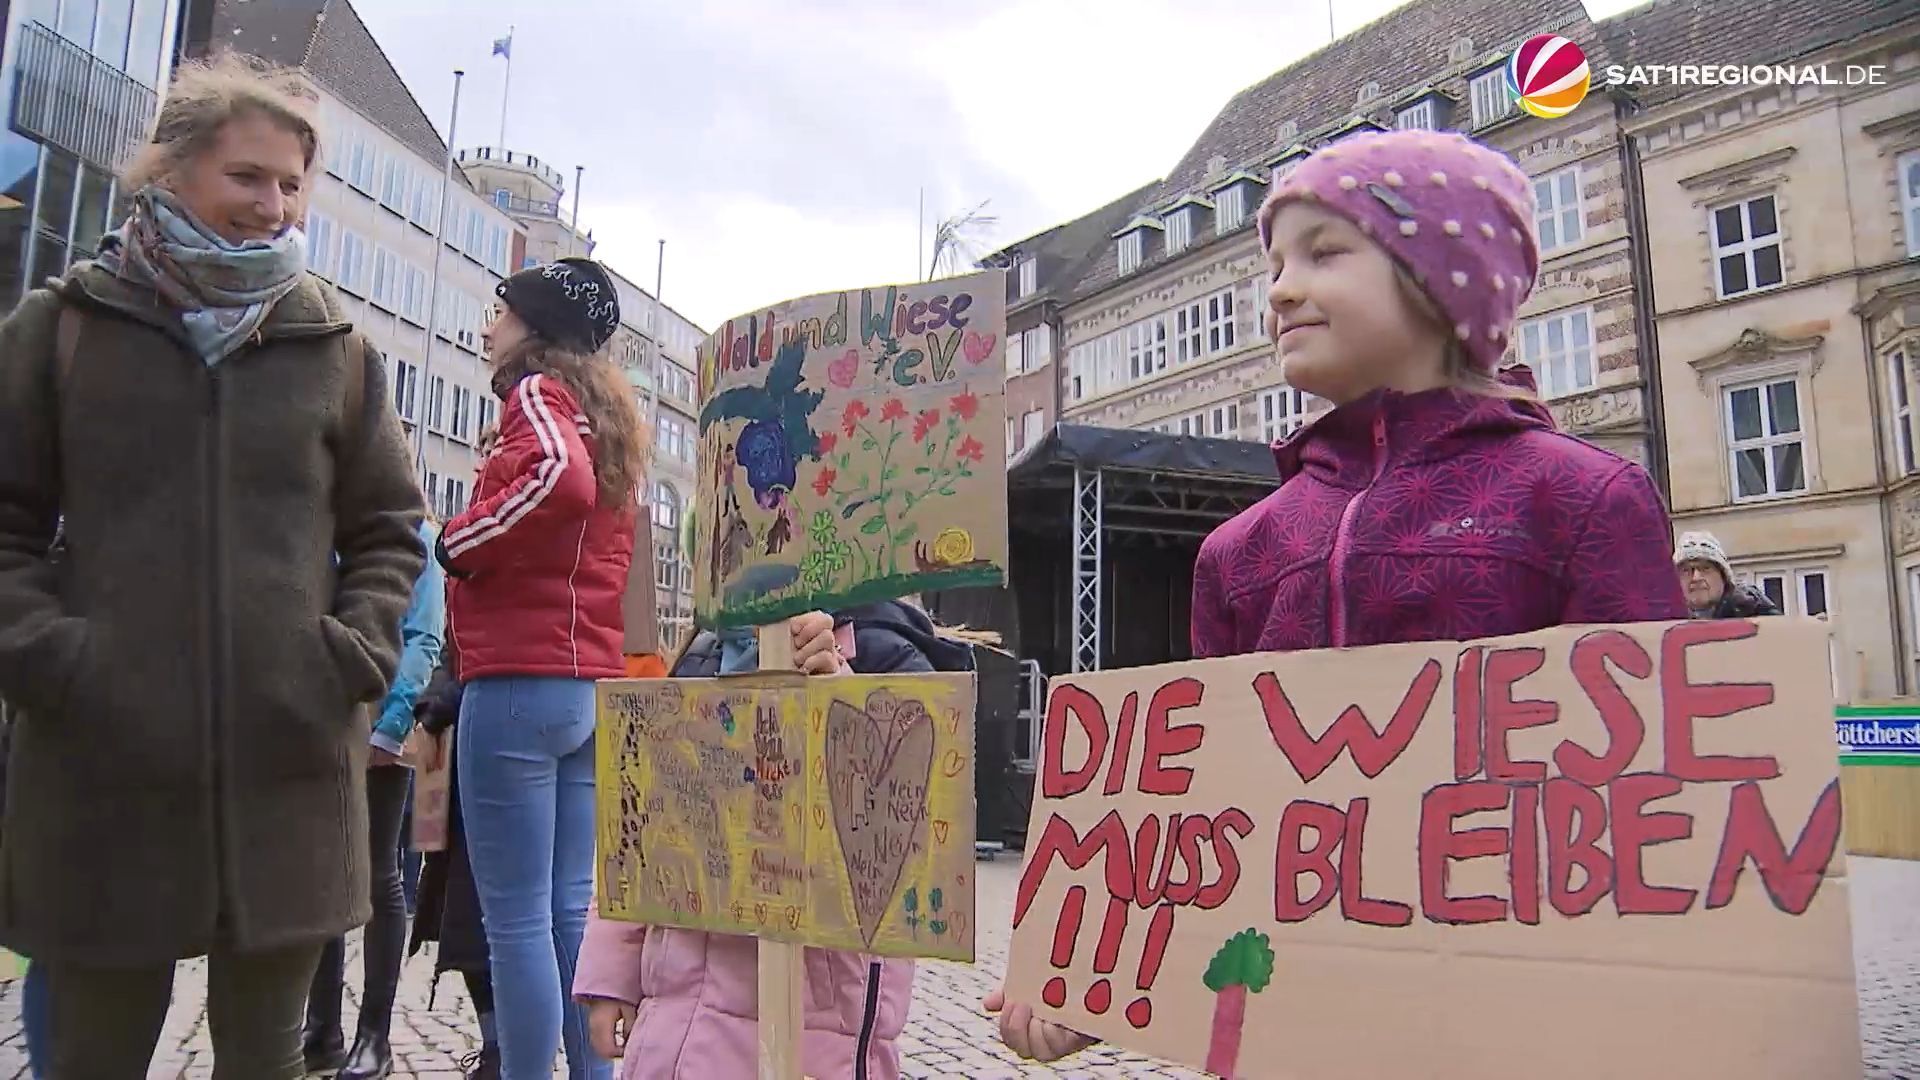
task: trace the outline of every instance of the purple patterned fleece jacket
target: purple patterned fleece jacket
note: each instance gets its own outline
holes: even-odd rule
[[[1195,657],[1431,640],[1462,640],[1522,633],[1562,624],[1619,623],[1686,618],[1687,608],[1673,564],[1671,523],[1649,478],[1640,466],[1556,430],[1544,406],[1444,389],[1409,395],[1383,391],[1333,411],[1274,449],[1283,483],[1278,491],[1217,529],[1203,543],[1195,569],[1191,636]]]

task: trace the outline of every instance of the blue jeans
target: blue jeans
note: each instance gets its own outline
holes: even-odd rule
[[[458,782],[469,857],[483,913],[491,960],[503,1080],[549,1080],[556,1052],[564,1041],[571,1080],[612,1080],[612,1066],[591,1053],[585,1010],[572,1002],[571,990],[593,885],[595,840],[595,693],[593,681],[533,676],[473,679],[466,687],[457,728]]]
[[[30,1076],[37,1080],[44,1077],[50,1062],[51,1048],[49,1024],[49,1004],[47,970],[45,964],[35,964],[29,961],[22,991],[22,1012]]]

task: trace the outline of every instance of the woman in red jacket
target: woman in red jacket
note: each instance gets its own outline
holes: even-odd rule
[[[458,785],[497,992],[502,1077],[547,1079],[563,1040],[573,1080],[610,1076],[610,1067],[591,1053],[583,1012],[568,999],[592,887],[594,843],[594,680],[624,673],[622,598],[633,554],[638,491],[642,483],[648,438],[626,379],[601,352],[620,322],[614,283],[598,264],[581,258],[523,270],[498,286],[501,309],[485,333],[494,390],[504,403],[498,439],[484,460],[471,507],[446,525],[436,551],[449,576],[448,607],[465,690],[457,731]]]

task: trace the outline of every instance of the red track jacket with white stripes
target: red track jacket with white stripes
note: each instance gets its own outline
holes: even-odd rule
[[[462,678],[519,675],[595,678],[618,677],[624,673],[622,600],[633,555],[635,509],[598,506],[589,426],[571,390],[544,373],[523,377],[506,394],[498,441],[482,464],[471,505],[444,526],[442,542],[449,566],[448,609]]]

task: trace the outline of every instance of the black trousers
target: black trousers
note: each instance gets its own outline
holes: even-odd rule
[[[48,965],[53,1040],[51,1080],[144,1080],[171,1003],[175,964],[169,963],[137,968],[86,968],[65,964]],[[301,1050],[301,1007],[320,946],[312,945],[252,954],[218,949],[209,956],[208,1010],[216,1080],[297,1080],[305,1074]]]
[[[406,909],[398,855],[401,825],[410,792],[411,770],[395,764],[369,767],[366,786],[369,810],[372,918],[365,931],[363,954],[364,983],[358,1024],[360,1032],[382,1036],[388,1035],[406,944]],[[346,940],[337,938],[325,943],[312,979],[306,1014],[309,1037],[330,1045],[340,1041]]]

